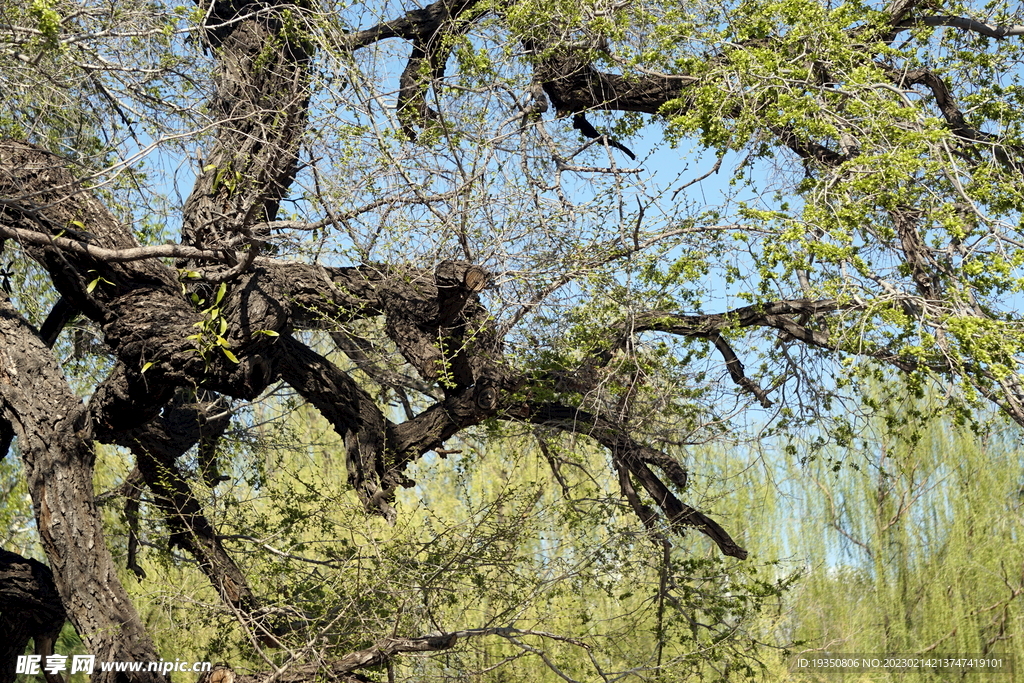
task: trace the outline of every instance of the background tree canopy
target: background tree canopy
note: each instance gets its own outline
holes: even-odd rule
[[[34,0],[0,8],[0,234],[5,248],[0,307],[0,443],[9,501],[3,512],[14,528],[35,529],[47,566],[5,554],[4,681],[28,641],[49,654],[66,615],[78,636],[64,644],[109,660],[154,661],[188,651],[244,666],[255,680],[366,679],[361,669],[386,667],[388,677],[512,676],[525,656],[562,681],[753,672],[761,642],[786,645],[796,637],[767,617],[791,578],[746,560],[751,542],[786,533],[753,513],[768,489],[739,462],[716,492],[687,474],[720,445],[800,437],[805,458],[851,445],[873,417],[911,447],[922,442],[925,422],[975,426],[991,406],[1024,426],[1021,317],[1024,124],[1015,5],[902,0],[886,5],[800,1],[441,0],[424,6],[231,0],[176,7],[153,1]],[[688,528],[718,547],[712,555],[672,547]],[[97,680],[165,680],[143,672],[97,674]],[[762,472],[769,479],[797,447],[793,440]]]

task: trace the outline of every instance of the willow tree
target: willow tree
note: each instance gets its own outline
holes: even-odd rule
[[[0,142],[0,233],[8,253],[0,322],[0,435],[22,458],[38,531],[62,606],[90,651],[118,661],[160,658],[113,566],[91,485],[96,443],[128,448],[138,463],[119,491],[131,501],[144,491],[230,610],[269,648],[287,639],[206,516],[195,486],[216,486],[231,463],[218,462],[217,441],[242,409],[286,388],[316,408],[343,441],[349,482],[368,510],[393,520],[395,490],[411,486],[408,465],[479,430],[519,424],[546,440],[570,433],[606,450],[620,497],[657,539],[694,528],[735,559],[748,554],[724,527],[686,501],[687,469],[675,454],[680,445],[732,437],[742,424],[773,428],[829,417],[824,433],[848,439],[858,377],[901,375],[913,386],[939,382],[960,418],[985,399],[1024,425],[1020,324],[1013,294],[1021,287],[1022,127],[1018,28],[1007,4],[737,0],[725,3],[440,0],[426,5],[204,0],[189,8],[148,1],[37,0],[0,9],[4,141]],[[397,654],[458,646],[455,634],[390,634],[373,649],[339,656],[323,666],[340,676]],[[37,595],[25,595],[40,612],[15,626],[44,641],[60,611]],[[678,174],[627,159],[661,145],[678,150]],[[696,190],[723,165],[735,163],[733,195]]]

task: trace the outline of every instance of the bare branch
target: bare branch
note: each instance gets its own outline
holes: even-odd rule
[[[121,249],[109,249],[93,245],[86,241],[76,240],[58,235],[50,235],[23,229],[0,225],[0,237],[13,239],[22,244],[31,244],[44,247],[54,247],[72,253],[111,263],[121,263],[160,258],[181,258],[193,260],[226,263],[246,258],[244,253],[239,253],[236,257],[226,256],[223,250],[202,249],[178,244],[169,244]],[[11,202],[0,199],[0,205],[12,206]]]

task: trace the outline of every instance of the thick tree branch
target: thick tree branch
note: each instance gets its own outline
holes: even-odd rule
[[[88,413],[67,385],[51,353],[28,324],[22,320],[5,300],[0,299],[0,419],[11,423],[18,438],[42,544],[53,570],[56,586],[71,619],[89,651],[124,661],[156,661],[160,657],[119,578],[104,538],[101,517],[95,505],[92,489],[94,454]],[[166,683],[163,676],[149,672],[132,673],[131,680],[148,683]],[[116,679],[113,673],[97,673],[93,680],[110,683]]]
[[[906,31],[921,26],[958,28],[974,32],[988,37],[997,38],[1024,35],[1024,25],[990,25],[968,17],[948,16],[924,16],[901,20],[894,28],[894,32]]]
[[[825,333],[809,329],[799,324],[789,316],[795,315],[813,317],[826,313],[859,309],[860,305],[853,303],[841,303],[835,300],[819,300],[795,299],[745,306],[722,314],[686,315],[653,311],[638,315],[630,324],[630,329],[637,331],[660,331],[687,336],[706,337],[731,329],[754,326],[772,327],[785,332],[798,339],[820,346],[827,346],[828,339]]]
[[[128,448],[135,454],[142,479],[155,496],[154,502],[164,515],[171,532],[170,547],[179,546],[191,554],[223,600],[265,644],[276,645],[273,630],[260,615],[260,602],[241,571],[223,547],[215,529],[203,513],[202,507],[175,461],[204,438],[223,432],[230,422],[230,415],[218,402],[199,404],[178,401],[154,420],[139,428],[118,434],[118,443]]]
[[[731,378],[737,385],[755,396],[761,405],[766,408],[772,405],[765,391],[746,375],[743,364],[723,334],[731,329],[753,326],[766,326],[778,328],[792,337],[823,348],[831,348],[826,333],[809,328],[793,319],[793,315],[809,318],[829,312],[848,310],[852,306],[839,304],[832,300],[811,301],[800,299],[745,307],[723,314],[683,315],[653,311],[641,313],[613,329],[610,341],[574,371],[555,373],[557,382],[564,384],[574,391],[585,394],[594,388],[594,369],[608,365],[617,351],[623,349],[634,335],[647,331],[657,331],[710,340],[722,355]]]
[[[600,134],[586,118],[584,113],[579,113],[574,115],[573,120],[573,128],[577,130],[588,139],[597,140],[606,140],[609,145],[623,152],[632,160],[636,160],[636,155],[629,149],[614,139],[608,136]]]
[[[479,4],[479,0],[438,0],[419,9],[413,10],[398,18],[367,29],[348,34],[342,42],[347,49],[355,50],[383,39],[399,37],[412,42],[412,51],[400,76],[396,110],[403,131],[410,140],[416,140],[415,128],[439,119],[440,115],[426,104],[426,93],[432,84],[444,78],[446,65],[456,38],[465,33],[473,20],[465,18]]]
[[[29,640],[34,640],[36,653],[42,655],[53,654],[52,646],[68,618],[55,585],[52,571],[40,562],[22,557],[12,552],[0,549],[0,683],[12,683],[16,680],[15,665],[18,656],[22,655]]]
[[[191,337],[202,317],[184,297],[174,271],[155,260],[109,262],[89,254],[89,248],[65,250],[50,243],[50,237],[66,228],[85,226],[90,230],[89,245],[112,250],[133,249],[139,246],[129,227],[118,222],[90,193],[83,191],[59,158],[27,144],[4,140],[0,145],[0,195],[32,198],[31,212],[23,213],[24,200],[0,205],[0,222],[20,230],[37,232],[43,239],[22,243],[27,254],[48,270],[55,287],[72,306],[100,325],[108,345],[127,368],[126,377],[138,372],[149,363],[152,367],[145,381],[151,386],[192,385],[198,376],[231,394],[237,391],[225,386],[236,382],[249,367],[238,367],[215,357],[204,360]]]
[[[368,680],[361,677],[351,677],[352,673],[361,669],[380,666],[400,654],[438,652],[453,648],[461,641],[476,637],[497,636],[505,638],[527,651],[543,656],[542,652],[523,643],[520,639],[527,637],[540,637],[567,643],[587,650],[591,647],[583,641],[543,631],[518,629],[513,627],[489,627],[487,628],[469,629],[412,638],[392,636],[379,641],[372,646],[324,663],[293,665],[286,665],[281,672],[250,675],[237,675],[228,667],[221,667],[223,677],[211,676],[201,678],[199,683],[222,683],[227,680],[236,683],[264,683],[270,679],[284,683],[302,683],[322,677],[337,681],[361,681]]]
[[[767,397],[767,393],[745,374],[743,364],[736,355],[731,346],[721,334],[713,334],[708,337],[723,356],[728,371],[734,383],[754,395],[764,409],[769,407],[773,404]]]
[[[396,513],[390,503],[397,485],[406,485],[408,481],[388,458],[386,435],[392,426],[370,396],[334,364],[302,343],[290,337],[281,337],[275,348],[279,377],[320,411],[343,440],[346,452],[349,481],[367,507],[393,520]]]
[[[889,71],[897,85],[901,86],[921,84],[926,86],[934,96],[936,104],[946,121],[950,129],[957,135],[967,140],[976,141],[989,141],[993,137],[967,124],[964,114],[958,106],[946,83],[939,75],[928,69],[915,69],[901,72],[892,70]]]
[[[624,468],[645,490],[662,510],[671,524],[681,530],[686,527],[695,528],[715,542],[724,554],[742,559],[746,559],[747,551],[741,547],[712,519],[681,502],[671,490],[648,468],[649,463],[657,466],[679,490],[684,490],[687,480],[687,473],[678,462],[667,455],[632,439],[621,426],[603,417],[576,408],[553,403],[514,405],[508,412],[509,417],[577,434],[585,434],[610,450],[617,468]],[[636,496],[631,483],[623,480],[620,473],[620,485],[627,498],[645,524],[652,525],[649,511]]]
[[[290,337],[280,339],[276,356],[281,378],[317,407],[345,440],[350,481],[366,504],[390,517],[395,513],[389,504],[396,487],[412,483],[401,473],[410,461],[443,443],[448,437],[493,415],[499,407],[500,393],[506,383],[506,373],[500,363],[500,344],[489,317],[475,296],[486,285],[489,275],[483,268],[464,263],[443,262],[433,271],[406,271],[370,281],[357,277],[353,284],[362,290],[361,301],[366,301],[366,308],[381,311],[385,317],[385,330],[402,354],[425,380],[439,380],[445,398],[404,423],[396,425],[385,419],[373,400],[336,366]]]
[[[184,206],[183,243],[202,248],[234,248],[253,239],[264,239],[269,235],[253,233],[252,226],[274,220],[281,200],[286,196],[297,172],[299,144],[305,129],[309,96],[309,70],[315,47],[301,5],[283,0],[241,0],[235,3],[219,0],[210,3],[206,21],[205,38],[217,57],[216,93],[209,106],[220,122],[213,146],[204,155],[204,162],[193,189]]]
[[[686,86],[693,84],[694,80],[680,76],[654,76],[646,75],[626,77],[621,75],[601,72],[570,50],[560,55],[554,55],[539,61],[535,69],[535,77],[540,82],[559,115],[574,114],[594,109],[601,109],[658,114],[667,102],[679,98]],[[527,43],[527,48],[539,54],[545,49],[539,44]]]

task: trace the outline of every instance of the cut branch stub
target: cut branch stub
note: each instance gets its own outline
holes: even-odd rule
[[[471,266],[466,271],[463,277],[463,285],[469,292],[477,293],[483,290],[488,284],[490,280],[490,274],[479,266]]]
[[[489,280],[489,273],[479,266],[446,261],[440,264],[435,271],[438,293],[438,323],[441,328],[454,327],[471,297],[485,288]]]

